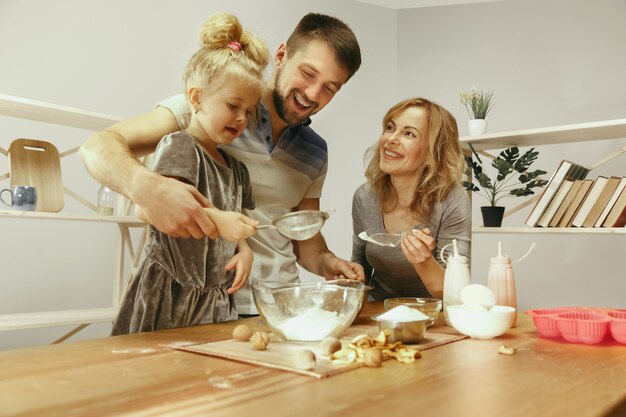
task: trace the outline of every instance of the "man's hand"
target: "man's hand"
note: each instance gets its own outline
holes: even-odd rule
[[[324,276],[326,280],[330,280],[343,278],[361,281],[364,282],[364,269],[360,264],[342,259],[329,252],[324,255],[322,260],[323,264]]]
[[[237,212],[227,211],[222,211],[215,208],[204,208],[205,212],[210,216],[217,228],[219,236],[229,241],[239,241],[255,234],[256,232],[256,227],[259,222]]]
[[[165,177],[151,171],[146,171],[139,184],[133,188],[139,191],[129,197],[141,209],[142,217],[162,232],[174,237],[181,237],[186,238],[193,237],[197,239],[208,237],[214,240],[218,235],[217,228],[209,216],[204,210],[205,207],[212,207],[211,203],[194,187],[176,179]]]
[[[164,177],[152,171],[136,159],[141,156],[153,152],[164,135],[180,130],[177,120],[169,110],[163,107],[158,107],[151,112],[122,121],[100,132],[95,133],[80,147],[80,157],[90,174],[99,182],[127,197],[139,208],[143,218],[163,232],[174,237],[193,237],[199,239],[207,236],[213,239],[217,237],[217,230],[207,214],[203,211],[203,207],[211,207],[211,203],[193,187],[175,179]]]
[[[330,252],[321,233],[319,233],[310,239],[303,241],[293,241],[294,252],[300,265],[307,270],[323,277],[327,280],[342,278],[357,280],[363,282],[365,281],[363,267],[359,264],[339,258]],[[298,206],[296,210],[319,210],[319,198],[304,198]]]

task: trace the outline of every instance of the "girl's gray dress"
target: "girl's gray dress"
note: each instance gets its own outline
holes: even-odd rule
[[[227,272],[224,267],[236,252],[236,242],[229,242],[219,237],[215,239],[173,238],[150,226],[150,240],[146,250],[146,257],[125,292],[117,318],[113,326],[112,334],[116,335],[195,325],[237,319],[234,296],[226,294],[234,278],[234,270]],[[227,166],[221,165],[207,155],[191,135],[182,131],[165,136],[158,145],[152,165],[153,170],[163,175],[177,178],[194,186],[220,210],[239,211],[243,208],[254,209],[254,200],[252,196],[248,170],[244,164],[220,150]]]

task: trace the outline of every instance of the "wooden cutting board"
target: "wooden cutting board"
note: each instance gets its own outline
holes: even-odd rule
[[[58,212],[63,208],[64,204],[63,186],[59,153],[54,145],[45,141],[30,139],[16,139],[11,144],[9,148],[10,178],[11,188],[20,185],[32,186],[37,188],[37,202],[36,211],[49,212]]]
[[[238,341],[231,339],[195,345],[173,346],[175,349],[233,360],[271,368],[293,372],[318,378],[324,378],[364,366],[360,363],[344,364],[333,364],[329,358],[320,354],[318,348],[319,342],[291,342],[283,341],[274,335],[270,333],[270,342],[266,350],[258,351],[251,348],[250,343]],[[419,344],[409,345],[421,351],[438,346],[467,338],[465,335],[437,333],[427,331],[424,339]],[[315,353],[317,359],[315,368],[311,370],[302,370],[293,366],[292,359],[294,352],[302,349],[310,349]],[[353,337],[359,334],[377,335],[379,331],[376,325],[360,325],[349,328],[342,340],[342,345],[347,346]]]

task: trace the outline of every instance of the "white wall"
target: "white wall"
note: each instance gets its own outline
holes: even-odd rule
[[[408,10],[398,14],[398,96],[407,91],[431,98],[449,109],[457,118],[462,136],[466,135],[468,115],[458,100],[458,92],[473,87],[494,91],[495,107],[488,117],[488,132],[495,132],[624,118],[626,114],[626,57],[624,53],[626,34],[626,2],[619,0],[601,0],[593,2],[582,0],[524,0]],[[516,259],[523,255],[534,240],[538,245],[535,253],[514,268],[517,279],[519,309],[564,305],[596,305],[623,308],[626,304],[626,260],[623,254],[626,243],[625,236],[553,235],[474,235],[472,277],[474,282],[485,283],[490,256],[496,255],[498,240],[502,240],[506,252]],[[563,158],[587,165],[625,144],[626,140],[596,143],[591,145],[540,146],[539,160],[532,166],[552,173]],[[626,176],[625,160],[623,156],[589,175],[594,178],[598,175]],[[518,226],[523,224],[530,211],[529,207],[503,221],[505,226]],[[474,193],[474,225],[482,224],[478,207],[487,203]],[[509,209],[522,202],[520,197],[502,200]]]
[[[0,93],[125,117],[149,111],[156,102],[181,91],[181,70],[198,46],[197,33],[205,19],[212,13],[226,11],[236,14],[245,27],[265,39],[272,53],[286,39],[301,16],[312,11],[330,14],[348,22],[360,40],[364,64],[324,112],[314,119],[313,127],[327,139],[330,150],[329,177],[322,200],[323,208],[337,208],[324,230],[330,246],[341,256],[349,258],[351,249],[351,193],[362,181],[362,154],[366,147],[376,139],[381,115],[393,102],[396,82],[396,15],[393,11],[350,1],[320,1],[190,0],[174,2],[165,0],[105,1],[53,0],[0,0]],[[110,306],[117,233],[115,225],[0,219],[0,314]],[[91,132],[0,116],[0,145],[6,149],[14,138],[25,137],[51,141],[62,151],[81,144]],[[0,350],[49,343],[72,328],[50,328],[0,333]],[[99,187],[87,174],[75,154],[63,162],[63,182],[94,202]],[[111,325],[92,325],[73,339],[107,336]],[[66,196],[66,213],[87,212]],[[0,160],[0,175],[8,170],[7,160],[3,156]],[[2,188],[9,187],[9,180],[0,182]]]

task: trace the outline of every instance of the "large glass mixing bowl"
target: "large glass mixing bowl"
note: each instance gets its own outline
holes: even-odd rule
[[[341,337],[346,329],[350,326],[356,317],[362,305],[365,285],[353,280],[340,279],[331,281],[300,283],[289,283],[267,280],[257,280],[252,283],[252,291],[257,309],[273,333],[285,340],[296,341],[318,341],[328,336]]]

